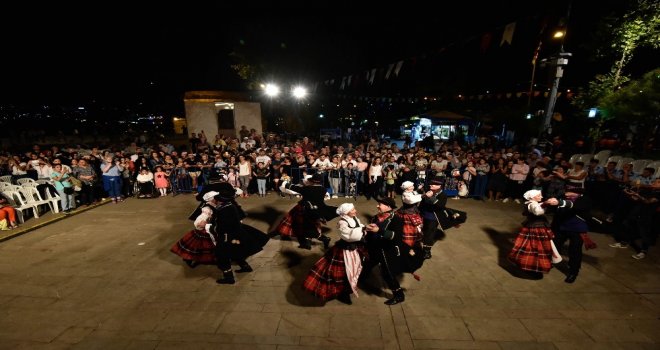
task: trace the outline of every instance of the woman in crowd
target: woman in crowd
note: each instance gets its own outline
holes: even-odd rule
[[[75,208],[74,189],[70,181],[69,180],[70,174],[62,170],[62,164],[55,164],[51,173],[51,178],[58,193],[60,197],[62,209],[63,213],[69,213]]]

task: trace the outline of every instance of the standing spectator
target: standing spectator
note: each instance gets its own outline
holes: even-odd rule
[[[155,181],[155,186],[158,190],[160,194],[161,198],[167,196],[167,192],[168,184],[167,174],[164,172],[162,167],[158,165],[155,169],[154,177]]]
[[[104,189],[112,199],[113,203],[124,201],[121,196],[122,181],[121,172],[124,170],[119,160],[113,160],[112,155],[108,154],[101,165],[101,169],[103,174],[103,181]]]
[[[248,191],[248,187],[250,182],[252,178],[252,166],[249,160],[247,160],[245,156],[241,155],[239,158],[239,163],[238,165],[239,171],[238,175],[241,188],[243,192],[242,197],[249,197]]]
[[[259,197],[265,197],[267,193],[266,194],[267,185],[267,181],[270,175],[269,169],[266,167],[264,162],[258,162],[254,174],[256,178],[258,190]]]
[[[97,177],[96,173],[89,164],[87,160],[83,158],[78,161],[78,166],[72,169],[77,178],[82,182],[82,186],[80,192],[80,196],[81,204],[86,206],[90,205],[95,202],[94,187],[94,182],[96,181]]]
[[[70,176],[68,172],[62,170],[62,164],[56,164],[53,169],[51,173],[51,179],[54,181],[55,187],[60,197],[62,209],[65,214],[70,213],[75,207],[74,190],[72,185],[70,181],[68,180]]]
[[[511,188],[507,188],[508,193],[508,197],[503,200],[505,204],[510,198],[514,198],[514,201],[519,204],[522,202],[518,199],[522,196],[524,189],[523,184],[529,172],[529,167],[522,158],[518,158],[511,168],[511,172],[509,176],[508,186]]]

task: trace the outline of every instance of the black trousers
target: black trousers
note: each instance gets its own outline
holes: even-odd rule
[[[554,243],[558,250],[560,251],[567,239],[569,241],[568,254],[569,258],[568,263],[569,269],[569,273],[577,275],[581,267],[583,253],[582,252],[583,241],[580,235],[582,232],[566,231],[558,230],[555,233]]]
[[[217,266],[221,271],[226,271],[231,270],[231,263],[232,259],[230,258],[231,254],[232,244],[229,242],[222,242],[218,241],[214,253],[216,258]],[[239,265],[243,265],[246,263],[245,259],[237,260],[236,261]]]
[[[437,229],[439,224],[437,220],[433,220],[423,219],[423,226],[422,230],[423,236],[423,244],[426,246],[432,246],[435,242]]]

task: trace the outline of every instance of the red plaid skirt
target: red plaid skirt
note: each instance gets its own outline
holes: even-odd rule
[[[538,272],[548,273],[552,266],[551,260],[552,256],[551,239],[554,236],[550,228],[542,227],[523,227],[517,237],[512,250],[508,255],[508,259],[518,266],[523,270]]]
[[[327,300],[335,298],[341,294],[346,288],[350,289],[347,278],[343,252],[342,248],[335,245],[327,251],[328,252],[315,263],[305,279],[302,287],[320,299]],[[366,247],[362,244],[359,244],[357,250],[363,261],[367,255]]]
[[[284,237],[305,237],[307,225],[311,225],[305,221],[305,210],[302,204],[299,203],[291,209],[285,216],[275,229],[274,232]],[[317,237],[321,232],[321,224],[320,220],[316,220],[313,224],[317,233]]]
[[[215,246],[209,235],[205,231],[191,230],[184,235],[180,240],[171,247],[170,251],[182,258],[182,259],[194,261],[201,264],[216,264],[216,260],[214,252]]]
[[[403,229],[402,240],[407,246],[414,247],[416,242],[421,241],[423,237],[422,233],[418,231],[417,227],[423,224],[422,218],[419,214],[405,213],[405,214],[397,212],[396,215],[402,218],[403,224]]]

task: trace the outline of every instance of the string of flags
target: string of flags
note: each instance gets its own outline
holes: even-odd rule
[[[371,102],[408,103],[413,103],[433,101],[440,101],[452,99],[461,101],[486,100],[496,100],[516,98],[528,98],[530,93],[526,91],[527,92],[490,93],[488,94],[462,95],[453,96],[449,98],[445,97],[394,97],[372,96],[358,96],[346,94],[339,94],[335,96],[342,99],[358,100],[360,101]],[[532,91],[532,97],[540,97],[547,98],[549,95],[549,91]],[[568,91],[566,92],[558,92],[557,97],[562,97],[568,99],[574,98],[574,93]]]
[[[447,52],[450,48],[458,46],[464,46],[473,41],[480,39],[478,50],[483,54],[492,48],[492,43],[496,32],[501,32],[501,37],[499,43],[500,48],[513,45],[514,35],[516,31],[517,22],[512,22],[482,34],[469,37],[458,43],[452,43],[438,49],[434,52],[430,54],[425,53],[418,56],[406,59],[402,59],[384,66],[368,69],[360,73],[351,74],[340,77],[330,78],[313,84],[314,87],[313,92],[317,92],[318,88],[345,90],[359,85],[363,86],[367,85],[372,86],[377,83],[383,83],[389,80],[393,80],[398,78],[405,66],[415,66],[419,58],[425,59],[433,55],[438,55]]]

